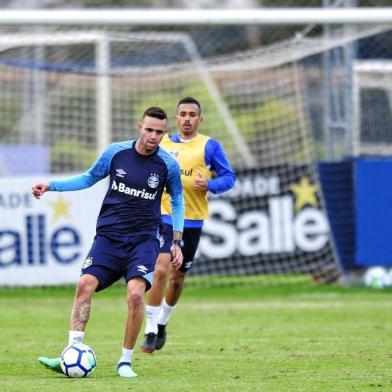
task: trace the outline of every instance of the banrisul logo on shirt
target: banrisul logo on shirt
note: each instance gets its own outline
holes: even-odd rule
[[[159,175],[154,173],[151,173],[149,178],[148,178],[147,182],[149,186],[149,187],[154,189],[158,187],[159,183]]]
[[[157,194],[157,192],[154,193],[148,192],[144,189],[140,190],[126,186],[124,183],[113,180],[111,187],[112,190],[129,195],[137,197],[144,199],[147,199],[154,200]]]

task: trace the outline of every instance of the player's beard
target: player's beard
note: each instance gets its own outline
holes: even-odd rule
[[[146,141],[145,148],[146,151],[149,152],[154,152],[158,146],[158,143],[154,142]]]
[[[139,149],[141,148],[147,155],[151,154],[157,149],[158,145],[158,143],[151,142],[148,140],[144,140],[141,138],[140,138],[137,143],[139,147]]]

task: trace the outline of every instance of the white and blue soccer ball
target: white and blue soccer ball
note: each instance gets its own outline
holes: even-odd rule
[[[81,343],[74,343],[64,349],[61,355],[61,367],[64,374],[69,377],[75,377],[77,378],[90,376],[96,367],[96,357],[94,352],[88,345]]]
[[[381,266],[372,266],[374,267],[369,267],[366,271],[364,275],[364,282],[365,286],[373,288],[384,288],[392,286],[392,277],[389,271],[385,268]]]

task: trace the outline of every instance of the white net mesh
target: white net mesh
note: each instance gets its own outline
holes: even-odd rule
[[[339,268],[331,245],[327,222],[318,189],[317,175],[313,165],[314,158],[325,156],[325,136],[323,132],[323,54],[354,44],[360,46],[363,40],[391,37],[387,26],[330,31],[328,37],[320,36],[320,28],[314,27],[311,36],[270,42],[267,28],[231,27],[188,28],[165,31],[117,29],[68,29],[41,28],[38,32],[3,28],[0,32],[0,144],[0,175],[4,177],[31,174],[52,177],[56,173],[78,172],[89,168],[99,151],[109,143],[137,137],[135,124],[147,106],[162,106],[170,115],[170,129],[174,131],[174,110],[179,99],[185,96],[195,96],[201,102],[205,119],[201,131],[220,140],[238,176],[237,188],[217,199],[211,199],[211,218],[206,224],[197,260],[192,271],[192,275],[251,275],[278,273],[286,275],[309,273],[318,280],[328,281],[337,277]],[[344,80],[346,70],[343,65],[334,70],[334,87],[342,91],[347,87]],[[6,220],[1,222],[4,231],[11,223]],[[367,86],[361,73],[359,85]],[[347,152],[351,146],[343,145],[342,151]],[[10,163],[10,149],[14,160]],[[279,281],[275,274],[271,281]]]
[[[392,61],[388,59],[381,60],[366,60],[358,61],[353,65],[354,77],[354,88],[355,116],[356,124],[354,130],[354,146],[353,148],[355,155],[390,156],[392,152],[392,87]]]

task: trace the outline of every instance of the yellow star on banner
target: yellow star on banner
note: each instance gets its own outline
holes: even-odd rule
[[[306,205],[311,205],[316,206],[318,205],[317,198],[317,187],[309,183],[309,179],[306,177],[302,177],[299,183],[290,185],[291,190],[295,195],[296,199],[295,206],[295,210],[297,211],[301,209]]]
[[[53,223],[54,223],[62,216],[66,217],[67,218],[71,218],[69,208],[70,210],[71,205],[70,203],[64,200],[62,196],[59,196],[57,200],[54,202],[49,202],[49,203],[53,208],[52,224]]]

